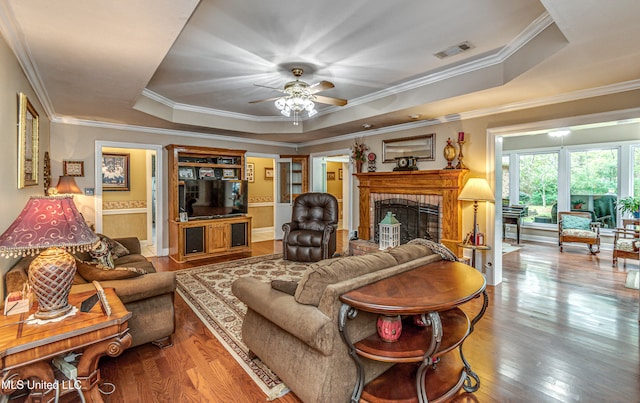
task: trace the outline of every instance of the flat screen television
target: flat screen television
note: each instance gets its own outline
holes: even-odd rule
[[[180,212],[187,212],[189,219],[199,219],[223,217],[238,215],[247,214],[248,210],[248,188],[246,180],[225,180],[208,178],[210,179],[189,180],[185,180],[180,202]]]

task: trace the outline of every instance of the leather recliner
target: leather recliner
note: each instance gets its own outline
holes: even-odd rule
[[[314,262],[332,257],[336,250],[336,235],[339,212],[337,199],[333,195],[326,193],[305,193],[295,199],[292,214],[291,222],[283,224],[284,235],[283,240],[283,256],[285,260],[309,262]]]

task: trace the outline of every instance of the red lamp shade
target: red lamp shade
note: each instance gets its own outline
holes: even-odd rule
[[[12,224],[0,237],[0,256],[17,257],[37,254],[43,251],[31,264],[29,270],[29,282],[38,302],[38,310],[34,317],[41,319],[51,319],[69,313],[73,308],[68,303],[68,296],[76,269],[75,259],[65,251],[88,250],[98,241],[98,237],[88,226],[74,204],[72,196],[51,196],[47,197],[31,197],[23,210]]]

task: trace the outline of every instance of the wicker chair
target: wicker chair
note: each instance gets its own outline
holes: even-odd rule
[[[640,260],[640,219],[622,219],[623,227],[614,229],[613,266],[617,266],[617,258],[626,258]]]
[[[563,251],[563,243],[571,242],[572,243],[583,243],[587,244],[591,254],[595,254],[600,252],[600,235],[599,230],[601,223],[592,221],[592,216],[591,212],[578,212],[573,211],[569,212],[558,212],[559,247],[561,252]]]

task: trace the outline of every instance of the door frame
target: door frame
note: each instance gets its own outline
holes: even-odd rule
[[[347,226],[348,228],[349,238],[352,238],[354,234],[354,229],[357,225],[354,221],[354,212],[358,212],[354,205],[359,201],[354,199],[353,195],[356,194],[354,191],[355,182],[353,174],[354,170],[353,164],[348,164],[348,172],[343,175],[343,181],[347,182],[348,191],[346,195],[343,192],[343,208],[348,214]],[[311,191],[322,191],[321,186],[318,181],[324,179],[326,182],[326,176],[321,172],[314,173],[314,169],[317,159],[323,159],[327,157],[344,156],[351,156],[351,148],[332,150],[315,153],[311,153],[309,156],[310,180],[310,187]]]
[[[155,151],[156,155],[156,229],[155,234],[149,234],[155,248],[155,252],[156,256],[164,256],[168,255],[168,248],[163,248],[163,241],[165,237],[164,230],[164,221],[166,217],[164,213],[165,199],[163,174],[164,170],[163,145],[118,142],[95,140],[95,149],[95,210],[96,232],[102,232],[103,228],[103,216],[102,201],[103,195],[101,170],[102,168],[102,148],[140,149],[150,151]],[[147,200],[148,211],[151,211],[150,206],[151,200]],[[150,214],[147,214],[147,222],[152,219]],[[150,192],[148,188],[146,192],[148,198],[150,198]]]
[[[245,164],[248,157],[259,158],[272,159],[272,166],[274,169],[274,175],[275,173],[275,160],[280,158],[280,154],[268,153],[263,153],[247,151],[245,155]],[[272,189],[273,197],[273,205],[272,212],[274,225],[272,229],[272,236],[275,241],[275,225],[276,193],[276,182],[274,178],[273,185],[273,191]],[[255,176],[257,181],[258,176]]]

